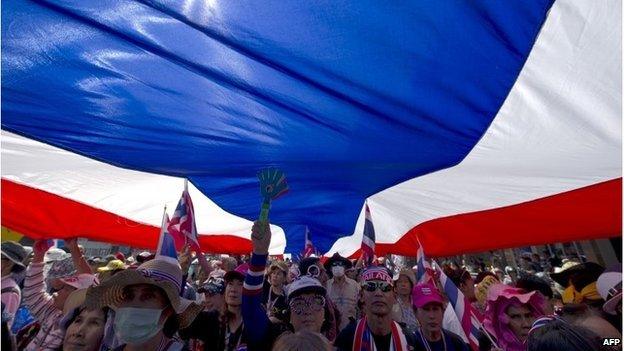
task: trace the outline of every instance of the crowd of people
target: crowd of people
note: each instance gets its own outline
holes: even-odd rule
[[[415,267],[388,266],[382,260],[369,265],[340,256],[303,258],[297,262],[269,258],[268,251],[271,235],[267,222],[255,222],[252,231],[253,251],[249,257],[212,259],[187,247],[176,258],[158,256],[146,251],[127,257],[121,254],[104,258],[86,258],[76,239],[66,240],[66,250],[52,248],[49,240],[37,240],[31,250],[11,241],[2,242],[2,350],[61,350],[65,351],[134,350],[216,350],[221,351],[262,350],[358,351],[363,350],[472,350],[468,338],[477,337],[479,350],[519,351],[524,350],[601,350],[618,349],[622,346],[604,345],[603,338],[621,339],[621,266],[607,269],[593,262],[564,261],[560,266],[546,267],[532,257],[523,258],[522,267],[504,269],[482,266],[477,272],[452,262],[443,262],[440,268],[478,315],[479,329],[467,336],[435,273],[426,281],[417,278]]]

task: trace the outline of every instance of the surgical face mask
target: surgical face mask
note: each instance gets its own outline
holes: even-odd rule
[[[346,269],[342,266],[333,266],[332,269],[332,274],[337,277],[341,277],[344,276],[345,270]]]
[[[163,310],[158,309],[134,308],[126,307],[128,308],[119,308],[115,311],[114,328],[118,337],[123,344],[138,344],[147,341],[159,332],[163,328],[159,323],[161,314]]]

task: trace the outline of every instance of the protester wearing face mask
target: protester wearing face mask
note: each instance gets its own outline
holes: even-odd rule
[[[357,282],[349,278],[345,275],[345,271],[353,266],[350,261],[336,253],[325,263],[325,269],[331,272],[332,278],[328,280],[326,285],[327,291],[327,295],[336,306],[340,312],[341,318],[341,322],[338,329],[341,330],[351,322],[355,321],[357,313],[357,304],[359,297],[360,287]]]
[[[364,317],[356,322],[349,324],[339,335],[334,344],[339,351],[384,350],[409,350],[416,346],[412,334],[404,332],[401,326],[392,319],[392,307],[395,301],[395,294],[393,288],[393,281],[389,271],[384,267],[373,266],[366,269],[362,272],[362,298],[364,302]]]
[[[83,289],[98,283],[96,278],[93,274],[83,273],[58,279],[57,291],[51,295],[47,293],[43,274],[44,256],[51,244],[46,240],[40,240],[35,242],[33,250],[34,254],[33,259],[26,271],[23,293],[23,301],[35,318],[39,321],[40,329],[32,341],[26,346],[25,350],[29,351],[54,350],[61,346],[65,332],[59,327],[59,322],[63,316],[62,311],[68,296],[76,289]],[[84,259],[75,244],[75,250],[72,250],[72,256],[76,262]],[[84,265],[89,266],[84,260]],[[81,257],[73,257],[79,255]]]
[[[115,335],[121,344],[115,350],[133,351],[162,350],[172,351],[182,349],[183,343],[172,338],[176,331],[189,325],[201,310],[201,306],[179,296],[182,282],[182,274],[179,264],[156,258],[142,264],[135,270],[126,270],[117,274],[96,287],[88,290],[86,301],[87,305],[95,308],[104,307],[110,307],[115,311],[113,323]]]

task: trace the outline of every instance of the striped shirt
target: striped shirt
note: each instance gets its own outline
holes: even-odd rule
[[[58,323],[62,316],[62,311],[58,309],[54,306],[52,296],[46,293],[43,274],[44,263],[32,263],[27,267],[23,291],[23,302],[30,310],[32,314],[38,321],[40,325],[40,329],[36,336],[25,349],[27,351],[44,351],[48,350],[52,351],[58,349],[62,344],[64,333],[60,328]]]

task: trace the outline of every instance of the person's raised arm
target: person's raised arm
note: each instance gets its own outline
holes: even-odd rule
[[[36,241],[33,246],[33,258],[26,270],[26,274],[24,282],[24,287],[22,291],[22,296],[24,304],[29,307],[31,313],[38,319],[44,318],[49,312],[53,310],[53,301],[51,296],[46,292],[43,273],[44,259],[44,255],[51,246],[47,239]]]
[[[262,222],[258,221],[253,224],[251,237],[253,249],[249,267],[243,287],[242,308],[243,321],[251,344],[258,345],[264,341],[268,332],[270,321],[264,309],[261,304],[264,274],[268,255],[268,250],[271,238],[271,234],[268,222]]]
[[[65,242],[70,251],[72,259],[74,266],[79,274],[84,273],[93,274],[92,270],[79,248],[77,238],[73,238],[69,239],[66,239]]]

